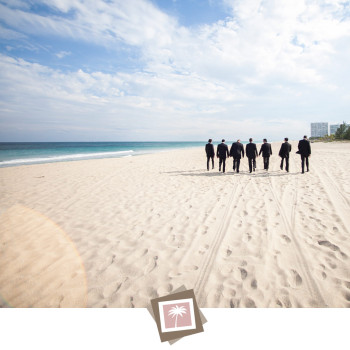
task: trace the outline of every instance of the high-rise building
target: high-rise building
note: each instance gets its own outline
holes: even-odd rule
[[[328,123],[320,122],[318,123],[311,123],[311,137],[322,137],[328,135]]]
[[[331,124],[330,127],[330,134],[335,134],[337,130],[340,126],[340,124]]]

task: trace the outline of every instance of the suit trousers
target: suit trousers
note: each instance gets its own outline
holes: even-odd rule
[[[223,168],[223,172],[225,172],[225,169],[226,157],[224,158],[225,157],[220,157],[219,160],[219,171],[221,171],[221,164]]]
[[[301,155],[301,161],[302,169],[302,173],[304,173],[305,161],[306,163],[307,171],[309,171],[309,161],[308,156],[305,156]]]
[[[233,170],[237,169],[236,170],[238,174],[239,172],[240,162],[240,158],[234,158],[233,161]]]
[[[214,170],[214,156],[207,156],[207,170],[209,170],[209,169],[210,157],[212,161],[212,167]]]
[[[264,170],[268,170],[269,166],[269,158],[271,157],[263,157],[264,166]]]
[[[283,169],[284,158],[286,162],[285,161],[286,166],[285,169],[288,173],[289,171],[289,157],[282,157],[281,162],[280,168]]]
[[[253,167],[255,171],[256,165],[256,158],[254,157],[252,158],[248,158],[249,170],[251,173],[252,171]]]

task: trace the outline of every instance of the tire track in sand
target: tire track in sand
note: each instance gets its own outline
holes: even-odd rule
[[[198,277],[194,285],[194,290],[199,307],[205,304],[205,298],[204,289],[206,285],[214,263],[217,256],[218,251],[230,225],[231,221],[234,211],[232,207],[236,204],[235,199],[236,197],[241,195],[245,186],[249,181],[242,183],[243,176],[239,176],[239,181],[235,183],[226,206],[226,209],[221,219],[220,224],[210,246],[212,248],[207,252],[206,256],[201,264],[200,272]],[[236,210],[240,209],[237,205]]]
[[[269,186],[274,199],[274,202],[281,216],[283,224],[286,230],[289,234],[291,238],[291,242],[294,246],[293,251],[295,255],[298,268],[301,271],[308,290],[314,301],[316,301],[316,307],[327,307],[328,305],[325,301],[320,291],[317,283],[312,276],[308,267],[307,260],[304,255],[296,237],[294,231],[295,233],[296,212],[298,197],[298,192],[299,176],[297,175],[294,177],[295,181],[292,204],[291,220],[289,220],[281,202],[272,183],[270,176],[268,176],[269,182]],[[293,157],[294,162],[295,164],[295,160]]]
[[[350,203],[348,199],[344,195],[336,184],[332,179],[327,169],[322,169],[322,171],[325,176],[321,176],[320,169],[316,165],[316,174],[322,184],[324,189],[338,216],[348,234],[350,233],[346,222],[344,222],[344,218],[348,217],[349,213]],[[336,200],[335,197],[334,193],[338,194],[338,198]]]

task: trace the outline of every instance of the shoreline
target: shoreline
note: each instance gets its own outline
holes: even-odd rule
[[[160,152],[166,152],[174,150],[183,149],[189,149],[196,148],[196,145],[189,146],[185,147],[167,148],[163,148],[148,150],[147,149],[143,150],[137,149],[136,151],[132,150],[107,151],[103,152],[83,153],[68,154],[68,153],[57,155],[56,157],[52,157],[40,158],[39,156],[35,158],[19,158],[3,161],[8,163],[4,165],[0,161],[0,169],[3,168],[21,166],[25,165],[46,164],[55,163],[70,162],[86,160],[109,159],[117,159],[126,157],[143,155],[148,154],[152,154]],[[10,164],[14,162],[21,162],[24,164]],[[118,156],[111,156],[117,153],[121,154]],[[69,143],[63,142],[61,144],[67,144]],[[130,153],[131,154],[122,155],[126,153]]]
[[[91,155],[88,156],[92,158],[82,159],[60,160],[42,162],[41,160],[26,162],[27,158],[10,160],[13,161],[19,161],[23,160],[24,164],[13,164],[1,165],[0,161],[0,169],[5,168],[19,167],[33,165],[39,165],[59,163],[67,163],[85,161],[91,160],[114,159],[118,159],[123,158],[140,156],[165,152],[170,152],[178,150],[188,150],[197,148],[199,149],[204,148],[206,142],[203,142],[203,146],[191,146],[178,148],[174,148],[160,149],[142,153],[138,153],[118,156],[114,157],[95,158]],[[63,155],[58,157],[72,157],[74,158],[78,155],[70,155],[66,154],[68,155]],[[124,153],[133,152],[135,151],[119,151],[116,153]],[[229,148],[234,141],[226,142]],[[272,141],[270,145],[274,144],[279,143],[279,141]],[[243,145],[245,145],[250,141],[242,141]],[[255,142],[258,147],[263,142]],[[213,143],[215,148],[220,142],[218,141],[217,143]],[[47,158],[48,161],[51,158]],[[294,142],[293,140],[289,142]],[[139,150],[135,152],[140,152]]]

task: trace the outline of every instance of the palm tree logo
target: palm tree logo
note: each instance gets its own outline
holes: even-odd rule
[[[186,308],[183,306],[179,307],[177,304],[176,306],[171,308],[168,313],[168,316],[172,316],[173,319],[176,315],[175,324],[175,328],[177,328],[177,321],[179,314],[182,318],[184,313],[185,315],[186,313]]]

